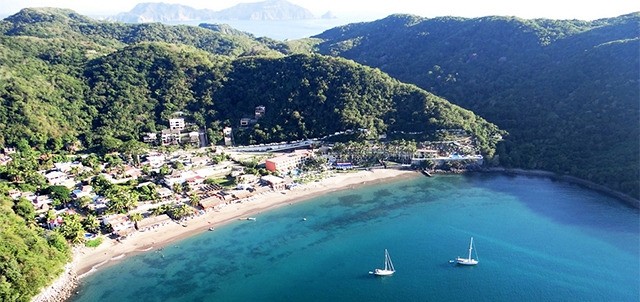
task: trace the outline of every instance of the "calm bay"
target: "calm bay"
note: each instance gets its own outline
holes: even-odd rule
[[[638,211],[613,198],[575,185],[542,178],[493,174],[469,174],[420,177],[336,192],[257,215],[256,221],[237,221],[162,248],[127,258],[84,278],[73,301],[430,301],[637,301],[640,293],[640,228]],[[476,267],[462,267],[448,262],[457,256],[466,256],[470,238],[474,236],[475,250],[480,261]],[[368,272],[383,265],[384,249],[388,249],[397,272],[391,277],[373,277]]]

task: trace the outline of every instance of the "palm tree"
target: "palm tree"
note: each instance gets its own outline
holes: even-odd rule
[[[137,223],[143,219],[143,217],[141,213],[131,213],[129,216],[130,221],[134,222],[136,230],[138,227]]]
[[[66,214],[66,213],[62,215],[63,219],[63,223],[58,230],[66,239],[73,243],[81,243],[84,239],[84,230],[82,225],[77,214]]]
[[[100,228],[100,224],[95,215],[89,214],[83,221],[82,223],[84,227],[84,229],[88,232],[96,234],[99,232]]]
[[[193,193],[189,195],[189,204],[194,207],[196,207],[198,206],[200,201],[200,197],[197,194]]]

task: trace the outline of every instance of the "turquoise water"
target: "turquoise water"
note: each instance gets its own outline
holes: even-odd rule
[[[639,213],[610,197],[574,185],[556,182],[543,178],[482,175],[422,177],[329,194],[322,197],[257,215],[257,221],[239,221],[173,244],[161,250],[134,256],[85,278],[73,301],[572,301],[639,301],[640,254]],[[461,267],[450,264],[449,260],[466,253],[472,235],[480,262],[476,267]],[[389,250],[397,272],[392,277],[374,277],[367,272],[383,265],[385,248]]]

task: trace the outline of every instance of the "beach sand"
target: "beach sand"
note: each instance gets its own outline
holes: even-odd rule
[[[100,246],[94,248],[82,247],[75,250],[72,265],[73,272],[80,278],[96,271],[101,267],[115,263],[127,256],[156,249],[170,243],[208,230],[237,219],[253,216],[258,213],[281,206],[290,204],[322,195],[324,193],[387,181],[393,179],[408,178],[422,175],[413,171],[392,169],[374,169],[367,171],[336,173],[332,176],[319,181],[306,184],[293,189],[282,192],[270,192],[256,195],[254,200],[229,205],[217,211],[209,211],[202,215],[186,221],[186,227],[178,223],[172,222],[167,225],[143,232],[136,232],[120,242],[106,238]]]

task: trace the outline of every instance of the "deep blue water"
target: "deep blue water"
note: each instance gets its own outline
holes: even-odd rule
[[[495,175],[455,175],[417,178],[333,193],[311,200],[259,214],[256,221],[238,221],[173,244],[161,250],[134,256],[85,278],[73,301],[633,301],[639,301],[640,254],[639,215],[637,211],[608,196],[573,185],[542,178]],[[459,267],[448,262],[455,257],[465,255],[472,235],[480,262],[476,267]],[[367,272],[383,265],[385,247],[389,251],[397,272],[392,277],[374,277]]]

